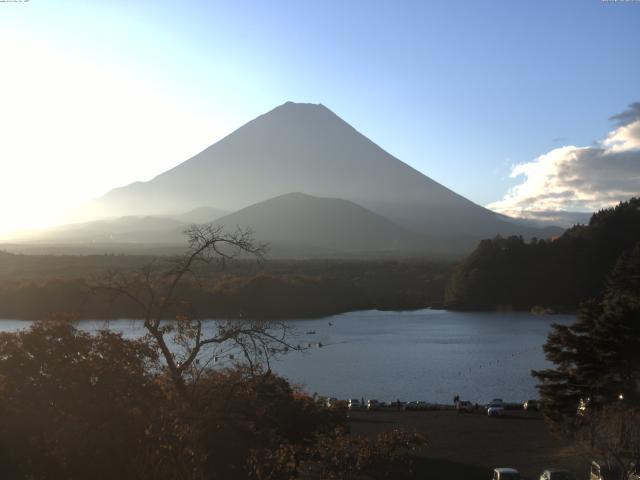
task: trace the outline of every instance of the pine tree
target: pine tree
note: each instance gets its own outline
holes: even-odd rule
[[[576,410],[580,399],[590,399],[592,408],[617,402],[622,398],[629,405],[640,405],[640,242],[631,253],[622,255],[617,262],[608,280],[608,288],[599,302],[594,300],[584,303],[575,323],[569,326],[555,325],[544,347],[547,359],[555,364],[555,368],[531,372],[540,382],[538,388],[543,402],[545,415],[554,427],[569,430],[576,426]]]

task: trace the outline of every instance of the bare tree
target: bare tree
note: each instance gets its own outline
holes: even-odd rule
[[[205,348],[209,346],[226,347],[226,352],[233,351],[243,356],[252,370],[256,364],[268,362],[270,357],[284,351],[299,348],[287,343],[288,326],[283,322],[234,319],[215,322],[214,329],[205,331],[202,320],[195,316],[189,301],[179,296],[179,288],[189,277],[200,286],[205,267],[215,262],[223,263],[240,255],[246,255],[262,260],[266,251],[266,246],[256,243],[251,230],[238,228],[232,233],[217,225],[194,225],[185,231],[188,241],[188,250],[184,255],[174,258],[156,259],[135,272],[110,271],[99,281],[96,289],[109,292],[112,301],[124,297],[138,307],[139,318],[143,320],[148,336],[154,341],[164,360],[169,373],[179,393],[187,399],[189,396],[186,379],[196,380],[202,371],[216,358],[215,354],[204,355]]]

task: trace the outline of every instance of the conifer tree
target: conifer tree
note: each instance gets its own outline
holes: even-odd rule
[[[632,251],[620,257],[608,280],[608,287],[600,301],[593,300],[584,304],[575,323],[569,326],[555,325],[544,347],[547,359],[555,364],[555,368],[531,372],[540,382],[538,388],[542,399],[545,416],[555,428],[572,430],[576,425],[576,410],[580,399],[590,399],[591,408],[623,401],[629,405],[640,405],[640,241]]]

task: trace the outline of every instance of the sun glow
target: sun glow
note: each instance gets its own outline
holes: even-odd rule
[[[157,82],[123,69],[72,53],[67,48],[57,47],[52,42],[6,28],[0,35],[3,64],[0,93],[0,159],[2,186],[0,190],[0,235],[9,238],[8,232],[17,229],[45,226],[74,219],[66,212],[115,187],[139,180],[146,180],[186,159],[211,143],[226,130],[216,119],[203,113]]]

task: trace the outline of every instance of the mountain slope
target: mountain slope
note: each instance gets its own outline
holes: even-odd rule
[[[311,253],[351,253],[364,254],[378,252],[416,252],[424,248],[426,240],[394,224],[385,218],[349,201],[331,198],[320,198],[300,193],[289,193],[255,204],[217,220],[217,224],[224,225],[228,230],[238,226],[251,228],[259,242],[268,242],[272,250],[283,253],[288,248],[292,248],[301,255],[305,250]]]
[[[314,197],[300,193],[289,193],[250,206],[217,219],[214,224],[224,225],[228,232],[238,227],[249,228],[254,231],[256,241],[269,244],[269,256],[274,257],[297,258],[303,257],[330,256],[367,257],[392,254],[407,256],[423,254],[428,241],[425,237],[407,230],[376,214],[352,202],[340,199]],[[205,223],[220,211],[205,207],[176,216],[184,220],[193,220],[187,223],[166,217],[142,217],[132,216],[66,225],[32,233],[31,238],[36,237],[38,245],[90,246],[108,251],[121,251],[123,247],[151,245],[158,246],[185,246],[184,230],[192,223]]]
[[[187,228],[188,224],[171,218],[126,216],[117,218],[65,225],[36,231],[25,232],[18,240],[22,242],[32,242],[54,244],[100,244],[123,243],[139,243],[143,244],[154,243],[184,243],[184,236],[181,232]]]
[[[178,214],[170,214],[164,216],[166,217],[187,224],[200,223],[209,223],[221,217],[230,213],[229,211],[207,206],[204,206],[195,208],[184,213]]]
[[[540,235],[536,229],[513,223],[506,218],[477,205],[455,193],[390,155],[322,105],[298,104],[289,102],[255,119],[187,161],[147,182],[139,182],[111,191],[92,205],[93,209],[103,215],[159,214],[195,208],[202,205],[214,205],[230,212],[288,192],[297,191],[316,196],[346,199],[369,209],[408,229],[442,238],[468,238],[471,246],[477,239],[500,234]]]

